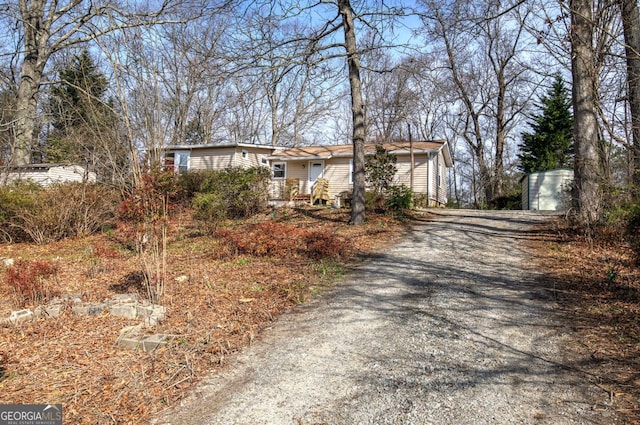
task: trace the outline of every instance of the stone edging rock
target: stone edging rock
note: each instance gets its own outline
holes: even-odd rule
[[[28,309],[13,311],[8,318],[0,318],[0,324],[9,324],[16,325],[28,320],[33,320],[39,317],[49,317],[54,318],[60,315],[66,309],[70,308],[73,315],[81,316],[102,314],[107,311],[111,316],[143,320],[139,325],[125,327],[121,332],[117,340],[117,344],[123,347],[133,349],[141,349],[147,353],[167,344],[173,337],[165,334],[144,335],[142,329],[159,325],[166,318],[166,307],[140,300],[137,294],[118,294],[99,303],[83,303],[79,294],[66,294],[51,300],[48,304],[36,307],[34,310]]]

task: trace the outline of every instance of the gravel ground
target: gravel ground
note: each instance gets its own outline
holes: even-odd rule
[[[527,212],[486,212],[463,210],[439,210],[435,220],[416,227],[409,237],[363,264],[331,293],[280,318],[257,342],[236,357],[221,374],[208,378],[186,401],[154,419],[156,424],[606,424],[620,423],[607,403],[608,395],[593,383],[594,378],[580,368],[581,360],[564,348],[571,346],[576,338],[554,310],[555,305],[544,290],[537,286],[522,241],[536,236],[531,226],[548,216]]]

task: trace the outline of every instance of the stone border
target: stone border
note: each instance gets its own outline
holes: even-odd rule
[[[39,317],[49,317],[54,318],[60,316],[64,310],[70,307],[72,314],[77,316],[96,315],[107,312],[112,316],[143,320],[139,325],[125,327],[116,341],[119,346],[132,349],[141,349],[146,352],[151,352],[167,344],[174,337],[164,334],[144,335],[142,329],[159,325],[166,318],[166,307],[140,300],[137,294],[118,294],[99,303],[83,303],[79,294],[66,294],[51,300],[48,304],[36,307],[33,311],[30,309],[14,310],[8,318],[0,318],[0,325],[5,324],[17,325],[28,320],[33,320]]]

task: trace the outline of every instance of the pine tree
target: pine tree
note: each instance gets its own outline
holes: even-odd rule
[[[59,82],[51,87],[49,103],[53,129],[46,142],[44,152],[47,161],[52,163],[61,162],[67,163],[73,162],[88,166],[97,173],[101,180],[114,181],[116,175],[126,169],[127,152],[119,133],[119,120],[112,103],[106,97],[108,81],[98,67],[88,51],[84,50],[73,58],[66,68],[59,72]]]
[[[540,102],[538,106],[540,113],[534,116],[529,124],[533,133],[522,132],[522,142],[519,146],[520,150],[518,157],[520,161],[519,167],[524,173],[528,173],[559,168],[571,168],[573,161],[573,144],[572,139],[573,129],[572,102],[569,93],[561,76],[557,75],[553,84],[546,95],[540,97]]]

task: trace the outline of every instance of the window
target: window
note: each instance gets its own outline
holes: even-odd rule
[[[164,160],[164,165],[167,169],[175,171],[177,173],[183,173],[188,171],[189,165],[189,151],[177,151],[175,152],[171,152],[166,154]]]
[[[183,173],[188,171],[189,156],[189,152],[176,152],[176,169],[178,173]]]
[[[268,160],[266,158],[262,158],[261,160],[261,164],[264,165],[268,165]]]
[[[241,155],[242,155],[242,159],[247,159],[248,157],[248,151],[244,150],[242,150]]]
[[[442,187],[445,185],[444,172],[445,172],[443,164],[440,161],[438,157],[436,161],[437,173],[437,184],[438,188]]]
[[[273,178],[276,179],[284,179],[286,175],[286,164],[281,162],[279,163],[274,163],[272,166],[272,170]]]

